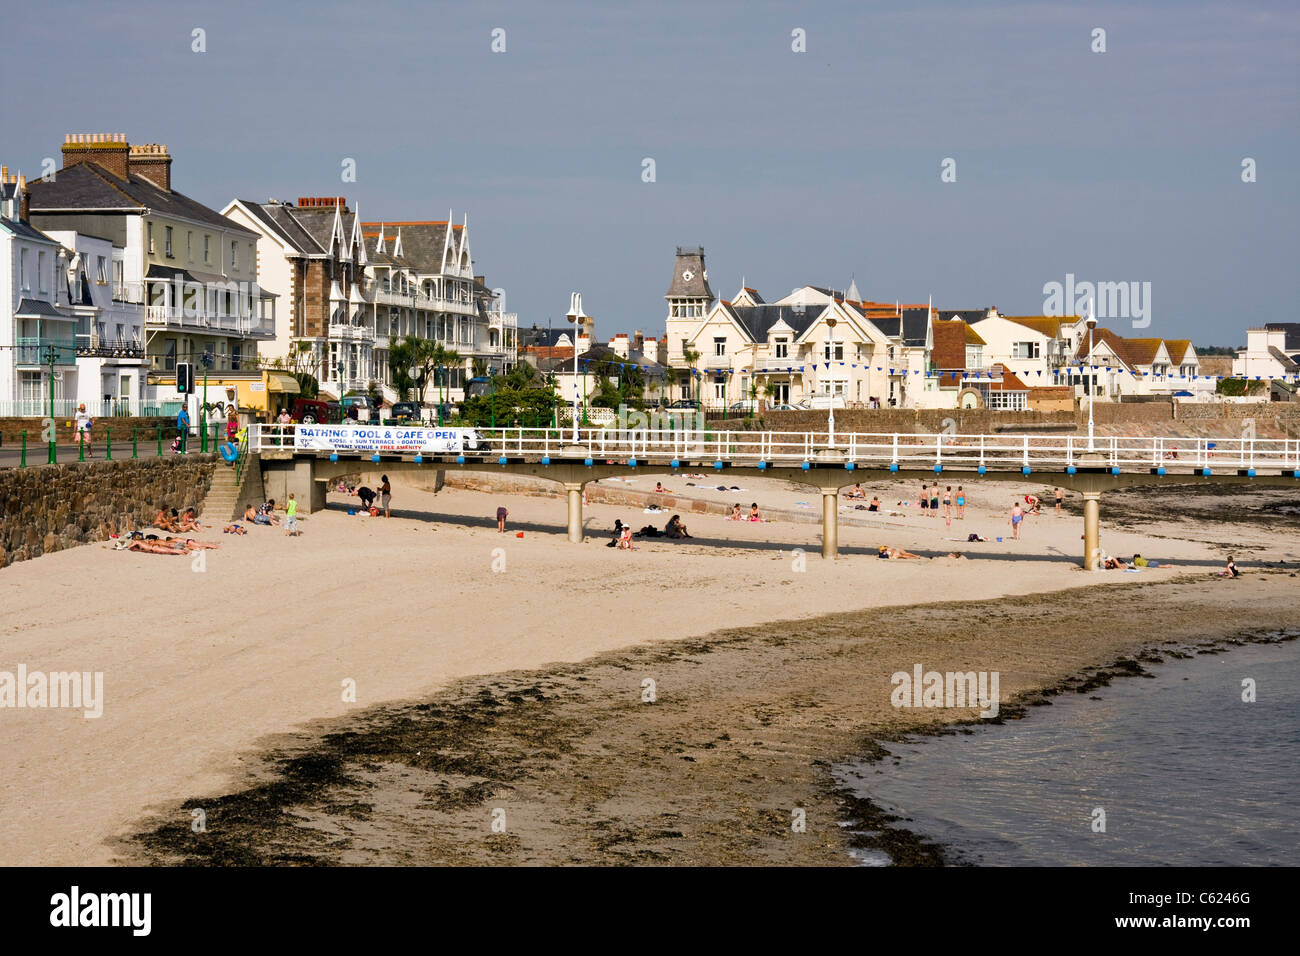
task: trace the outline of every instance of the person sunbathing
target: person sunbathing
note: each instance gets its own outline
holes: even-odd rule
[[[878,557],[885,559],[920,559],[921,556],[910,552],[900,548],[890,548],[884,545],[878,546]]]
[[[164,539],[164,543],[183,548],[190,551],[209,549],[219,549],[219,545],[211,543],[201,542],[191,538],[183,539],[169,536]]]
[[[660,482],[656,482],[655,493],[659,493],[664,494],[671,493],[669,489],[665,488]]]
[[[188,553],[185,549],[156,541],[130,540],[132,541],[119,541],[115,546],[115,550],[174,555],[184,555]]]
[[[760,513],[757,503],[751,503],[751,507],[748,520],[752,522],[760,522],[763,520]]]
[[[223,529],[223,533],[230,534],[242,535],[247,533],[246,528],[236,523],[225,526]]]
[[[866,495],[859,482],[850,491],[846,493],[845,497],[849,499],[865,499]]]
[[[181,530],[177,527],[177,523],[173,517],[178,513],[173,508],[170,513],[165,508],[160,507],[152,522],[153,526],[163,530],[175,532]]]
[[[693,537],[687,532],[687,528],[681,520],[679,515],[674,515],[667,524],[665,528],[665,533],[667,537],[675,539],[683,539]]]

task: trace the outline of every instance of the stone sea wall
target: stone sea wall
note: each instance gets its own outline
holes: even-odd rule
[[[192,506],[200,510],[218,460],[215,455],[191,455],[181,458],[104,461],[0,470],[0,567],[78,545],[107,539],[110,534],[146,528],[161,503],[182,510]]]

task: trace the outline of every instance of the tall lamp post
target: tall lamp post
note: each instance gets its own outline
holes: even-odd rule
[[[344,382],[344,378],[345,364],[340,356],[337,366],[339,389],[339,404],[340,424],[345,417],[343,412]]]
[[[828,426],[829,437],[828,442],[828,448],[834,448],[834,429],[835,425],[834,414],[834,379],[828,375],[828,390],[830,394]],[[834,317],[830,317],[825,320],[829,330],[828,361],[828,367],[834,360],[834,331],[837,321]]]
[[[208,372],[214,362],[210,353],[205,349],[200,359],[204,369],[203,392],[203,400],[201,408],[201,453],[207,453],[207,427],[209,415],[207,396]]]
[[[50,439],[48,449],[48,463],[53,464],[57,463],[55,414],[54,416],[55,367],[58,357],[58,350],[56,346],[47,345],[45,356],[46,362],[49,366],[50,400],[49,420],[50,424]]]
[[[1089,312],[1086,321],[1089,337],[1088,360],[1089,372],[1088,384],[1089,408],[1088,433],[1088,453],[1095,453],[1093,406],[1095,402],[1096,379],[1093,373],[1093,333],[1097,323],[1094,312],[1091,298],[1089,304]]]
[[[585,317],[582,312],[580,293],[574,293],[572,298],[571,311],[565,316],[573,326],[574,360],[573,370],[574,384],[573,425],[573,442],[575,446],[579,441],[578,415],[579,411],[578,356],[578,344],[581,321]]]

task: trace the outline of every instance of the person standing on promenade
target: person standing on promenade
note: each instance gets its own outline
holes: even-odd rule
[[[380,490],[380,503],[386,518],[390,517],[391,487],[387,474],[380,477],[382,482]]]
[[[81,403],[75,416],[76,432],[80,440],[84,442],[87,456],[93,458],[93,448],[91,444],[91,429],[93,422],[86,410],[86,405]]]
[[[1010,520],[1013,530],[1013,539],[1018,541],[1020,538],[1020,526],[1023,520],[1024,514],[1019,502],[1015,501],[1011,510]]]
[[[232,404],[229,408],[226,426],[227,441],[231,443],[235,443],[238,435],[239,427],[236,407]]]
[[[187,444],[190,421],[186,406],[182,405],[177,416],[176,426],[178,430],[180,442],[180,450],[183,454],[187,449]]]

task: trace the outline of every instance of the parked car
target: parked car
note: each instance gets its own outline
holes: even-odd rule
[[[421,404],[417,402],[398,402],[393,404],[390,414],[393,421],[399,424],[418,423],[423,420],[423,410]]]
[[[789,411],[806,410],[798,406],[784,403],[780,404],[776,404],[769,407],[769,411]]]
[[[304,424],[335,424],[341,422],[341,406],[336,402],[329,402],[312,399],[295,398],[289,411],[291,418],[296,422]]]
[[[728,408],[728,411],[733,412],[748,413],[751,409],[757,411],[759,407],[759,403],[756,399],[755,401],[741,401],[732,403]]]
[[[700,401],[695,399],[679,399],[665,406],[670,410],[698,410],[701,406]]]

